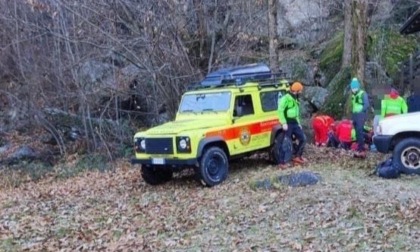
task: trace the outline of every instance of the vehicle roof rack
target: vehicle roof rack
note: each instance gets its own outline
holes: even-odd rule
[[[222,86],[228,84],[244,85],[247,81],[258,80],[262,80],[270,78],[272,75],[270,68],[266,64],[258,63],[239,66],[220,69],[214,72],[210,73],[200,82],[203,87],[214,86]]]
[[[251,64],[227,68],[223,68],[208,74],[202,81],[193,83],[186,90],[192,90],[223,87],[233,85],[239,87],[247,83],[253,81],[258,83],[258,88],[260,89],[264,87],[279,87],[284,90],[288,89],[291,83],[286,79],[286,73],[280,71],[277,73],[272,73],[269,67],[265,64],[259,63],[254,63],[256,64]]]

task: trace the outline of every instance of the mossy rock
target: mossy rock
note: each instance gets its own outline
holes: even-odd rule
[[[330,83],[328,88],[329,94],[324,105],[321,109],[322,113],[328,114],[340,120],[343,116],[348,115],[349,111],[349,105],[348,101],[349,99],[349,93],[348,84],[351,77],[351,73],[349,68],[345,68],[337,73],[336,75]]]
[[[331,39],[326,46],[322,51],[320,55],[320,69],[325,75],[327,79],[327,83],[331,81],[340,70],[342,58],[344,43],[343,45],[344,33],[342,32],[336,34],[336,36]]]
[[[369,58],[383,66],[385,70],[390,76],[394,76],[398,73],[399,69],[399,63],[406,61],[411,53],[414,53],[418,46],[418,41],[415,36],[404,36],[400,34],[397,30],[390,28],[382,29],[384,28],[378,28],[369,32],[369,38],[367,52]]]

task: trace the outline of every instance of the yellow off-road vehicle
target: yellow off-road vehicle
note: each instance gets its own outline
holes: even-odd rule
[[[281,143],[281,127],[277,113],[278,99],[289,87],[289,83],[285,79],[277,78],[265,64],[253,64],[244,66],[222,69],[211,73],[193,89],[186,92],[182,97],[175,120],[149,129],[145,131],[136,133],[134,137],[135,157],[132,161],[133,164],[141,164],[141,173],[144,180],[148,183],[154,185],[169,181],[172,177],[173,173],[189,167],[193,167],[198,180],[206,186],[213,186],[222,182],[227,178],[229,167],[229,160],[252,154],[258,151],[269,151],[274,162],[278,163],[279,155],[276,150],[279,150]]]

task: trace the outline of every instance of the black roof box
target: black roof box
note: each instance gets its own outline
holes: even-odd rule
[[[271,78],[272,74],[270,68],[266,64],[260,63],[251,64],[240,66],[232,67],[220,69],[214,72],[210,73],[201,81],[201,85],[207,87],[212,86],[216,86],[228,84],[234,84],[241,85],[250,80],[262,80]]]

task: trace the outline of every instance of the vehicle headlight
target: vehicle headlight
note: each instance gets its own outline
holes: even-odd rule
[[[181,139],[179,143],[180,148],[182,149],[186,149],[187,147],[187,143],[185,139]]]
[[[144,138],[135,138],[135,144],[134,148],[135,146],[135,151],[139,153],[145,152],[146,150],[146,139]]]
[[[147,149],[146,148],[146,140],[145,139],[141,139],[140,142],[140,148],[143,150]]]
[[[191,142],[189,137],[178,137],[176,138],[177,146],[177,152],[182,153],[190,153],[191,151]]]

